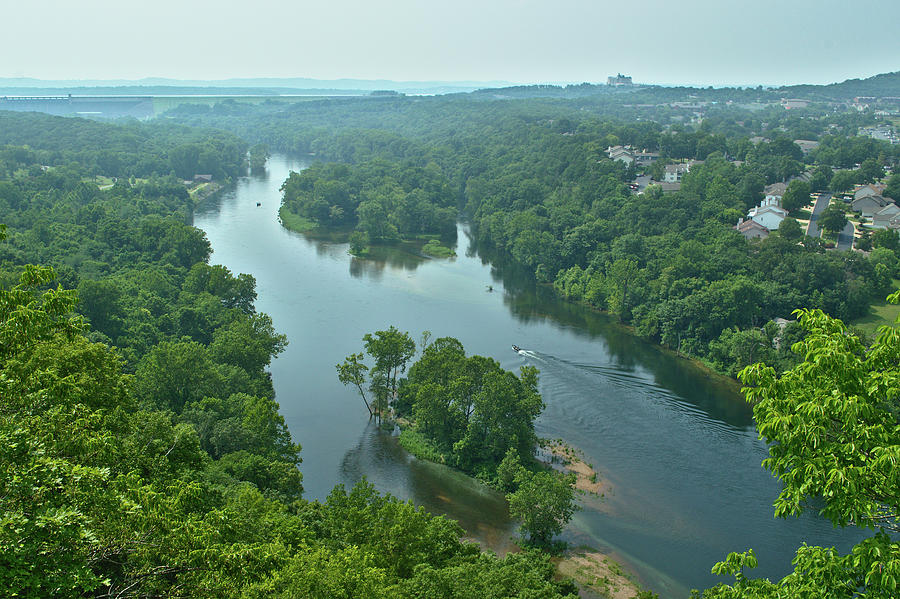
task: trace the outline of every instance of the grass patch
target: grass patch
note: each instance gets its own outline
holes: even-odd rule
[[[648,599],[657,597],[653,593],[643,590],[631,574],[627,572],[617,563],[608,556],[585,547],[567,552],[561,559],[555,560],[557,570],[562,576],[574,579],[579,587],[604,597],[619,599]]]
[[[443,464],[445,463],[445,456],[429,441],[423,435],[412,429],[406,428],[401,431],[398,439],[401,446],[406,450],[418,458]]]
[[[447,258],[456,256],[455,251],[451,248],[442,245],[439,241],[432,239],[423,246],[421,250],[423,254],[433,257],[440,258]]]
[[[301,233],[311,231],[317,228],[319,226],[314,221],[298,215],[288,210],[283,205],[279,209],[279,215],[282,225],[286,228],[293,231]]]
[[[806,209],[798,210],[791,213],[790,216],[796,219],[809,220],[812,215],[811,211]]]
[[[880,326],[892,326],[900,313],[900,305],[890,304],[883,300],[873,303],[870,307],[869,314],[853,321],[850,324],[857,326],[869,335],[874,335]],[[892,284],[895,289],[900,287],[900,280],[893,279]]]

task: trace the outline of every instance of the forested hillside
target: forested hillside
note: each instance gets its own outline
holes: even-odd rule
[[[116,174],[103,169],[101,155],[130,135],[142,139],[125,164],[171,164],[172,149],[205,142],[202,134],[181,128],[108,125],[36,115],[1,115],[4,134],[30,146],[0,146],[0,267],[0,585],[10,596],[223,597],[297,597],[572,596],[573,586],[555,581],[548,558],[529,552],[498,559],[461,540],[459,525],[377,492],[364,482],[349,491],[338,486],[324,503],[303,500],[300,451],[281,418],[266,366],[287,342],[256,309],[254,279],[208,263],[210,247],[202,232],[188,225],[193,205],[178,172],[118,170],[119,182],[101,191],[92,177]],[[239,166],[245,145],[227,134],[217,134],[228,149],[221,157]]]
[[[759,359],[785,368],[796,360],[787,350],[799,329],[768,324],[802,306],[821,308],[835,317],[851,320],[868,312],[871,301],[884,297],[899,269],[895,244],[877,248],[869,257],[856,253],[828,252],[822,240],[805,237],[794,219],[763,242],[748,242],[732,227],[763,199],[764,186],[801,176],[810,184],[801,203],[809,202],[808,191],[845,191],[856,183],[872,182],[900,157],[900,146],[857,135],[858,127],[876,122],[873,113],[838,112],[823,106],[787,111],[778,104],[753,108],[738,103],[749,90],[717,91],[736,104],[648,103],[659,90],[639,90],[623,104],[622,94],[567,99],[491,100],[478,95],[443,98],[391,98],[318,101],[288,106],[271,103],[253,107],[230,102],[200,109],[188,107],[173,112],[177,121],[225,127],[282,151],[311,152],[319,158],[353,165],[316,167],[308,177],[323,189],[376,187],[386,169],[393,169],[396,181],[427,166],[452,182],[459,210],[471,221],[477,239],[529,269],[540,283],[552,284],[561,296],[611,312],[640,335],[705,362],[730,376]],[[680,190],[667,194],[654,185],[638,196],[627,187],[637,171],[607,157],[607,147],[623,145],[660,153],[660,160],[646,170],[660,180],[663,164],[699,160],[684,178]],[[286,183],[285,207],[297,207],[296,177]],[[318,196],[319,222],[335,220],[323,193]],[[816,140],[819,146],[805,155],[794,139]],[[347,207],[337,201],[335,214],[349,220]],[[411,191],[400,189],[401,205],[410,200]]]

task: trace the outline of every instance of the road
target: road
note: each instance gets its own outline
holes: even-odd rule
[[[814,206],[806,234],[811,237],[820,237],[821,233],[817,223],[818,218],[828,205],[832,196],[832,193],[822,193],[818,198]]]
[[[648,175],[637,176],[633,183],[638,185],[638,188],[632,191],[633,194],[639,194],[643,193],[647,186],[650,184],[651,179],[652,178]]]
[[[839,250],[848,250],[852,249],[854,240],[854,232],[855,230],[853,222],[848,222],[838,236],[836,248]]]

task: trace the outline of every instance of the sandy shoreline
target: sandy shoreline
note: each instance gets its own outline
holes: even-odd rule
[[[556,469],[575,474],[576,478],[576,489],[586,493],[603,496],[609,490],[609,484],[601,481],[599,474],[593,467],[582,459],[583,453],[558,440],[553,441],[543,440],[540,446],[543,452],[538,455],[538,460]]]

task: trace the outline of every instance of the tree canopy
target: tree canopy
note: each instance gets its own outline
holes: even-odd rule
[[[735,576],[734,585],[720,585],[703,593],[704,598],[732,597],[757,598],[826,596],[887,598],[896,596],[900,577],[900,546],[891,535],[897,532],[900,513],[900,471],[896,466],[900,458],[900,363],[900,328],[882,326],[872,347],[866,348],[857,337],[848,334],[844,324],[818,310],[800,310],[799,321],[808,334],[792,348],[804,361],[779,376],[773,368],[758,363],[741,372],[747,398],[752,404],[760,436],[769,443],[769,457],[762,464],[781,480],[783,489],[775,502],[775,516],[788,517],[812,508],[838,526],[855,526],[872,530],[875,534],[856,545],[848,555],[832,549],[805,545],[797,550],[793,572],[778,582],[748,578],[743,569],[755,567],[757,560],[752,551],[731,554],[713,569],[713,573]],[[889,298],[896,304],[900,298],[900,291]]]

